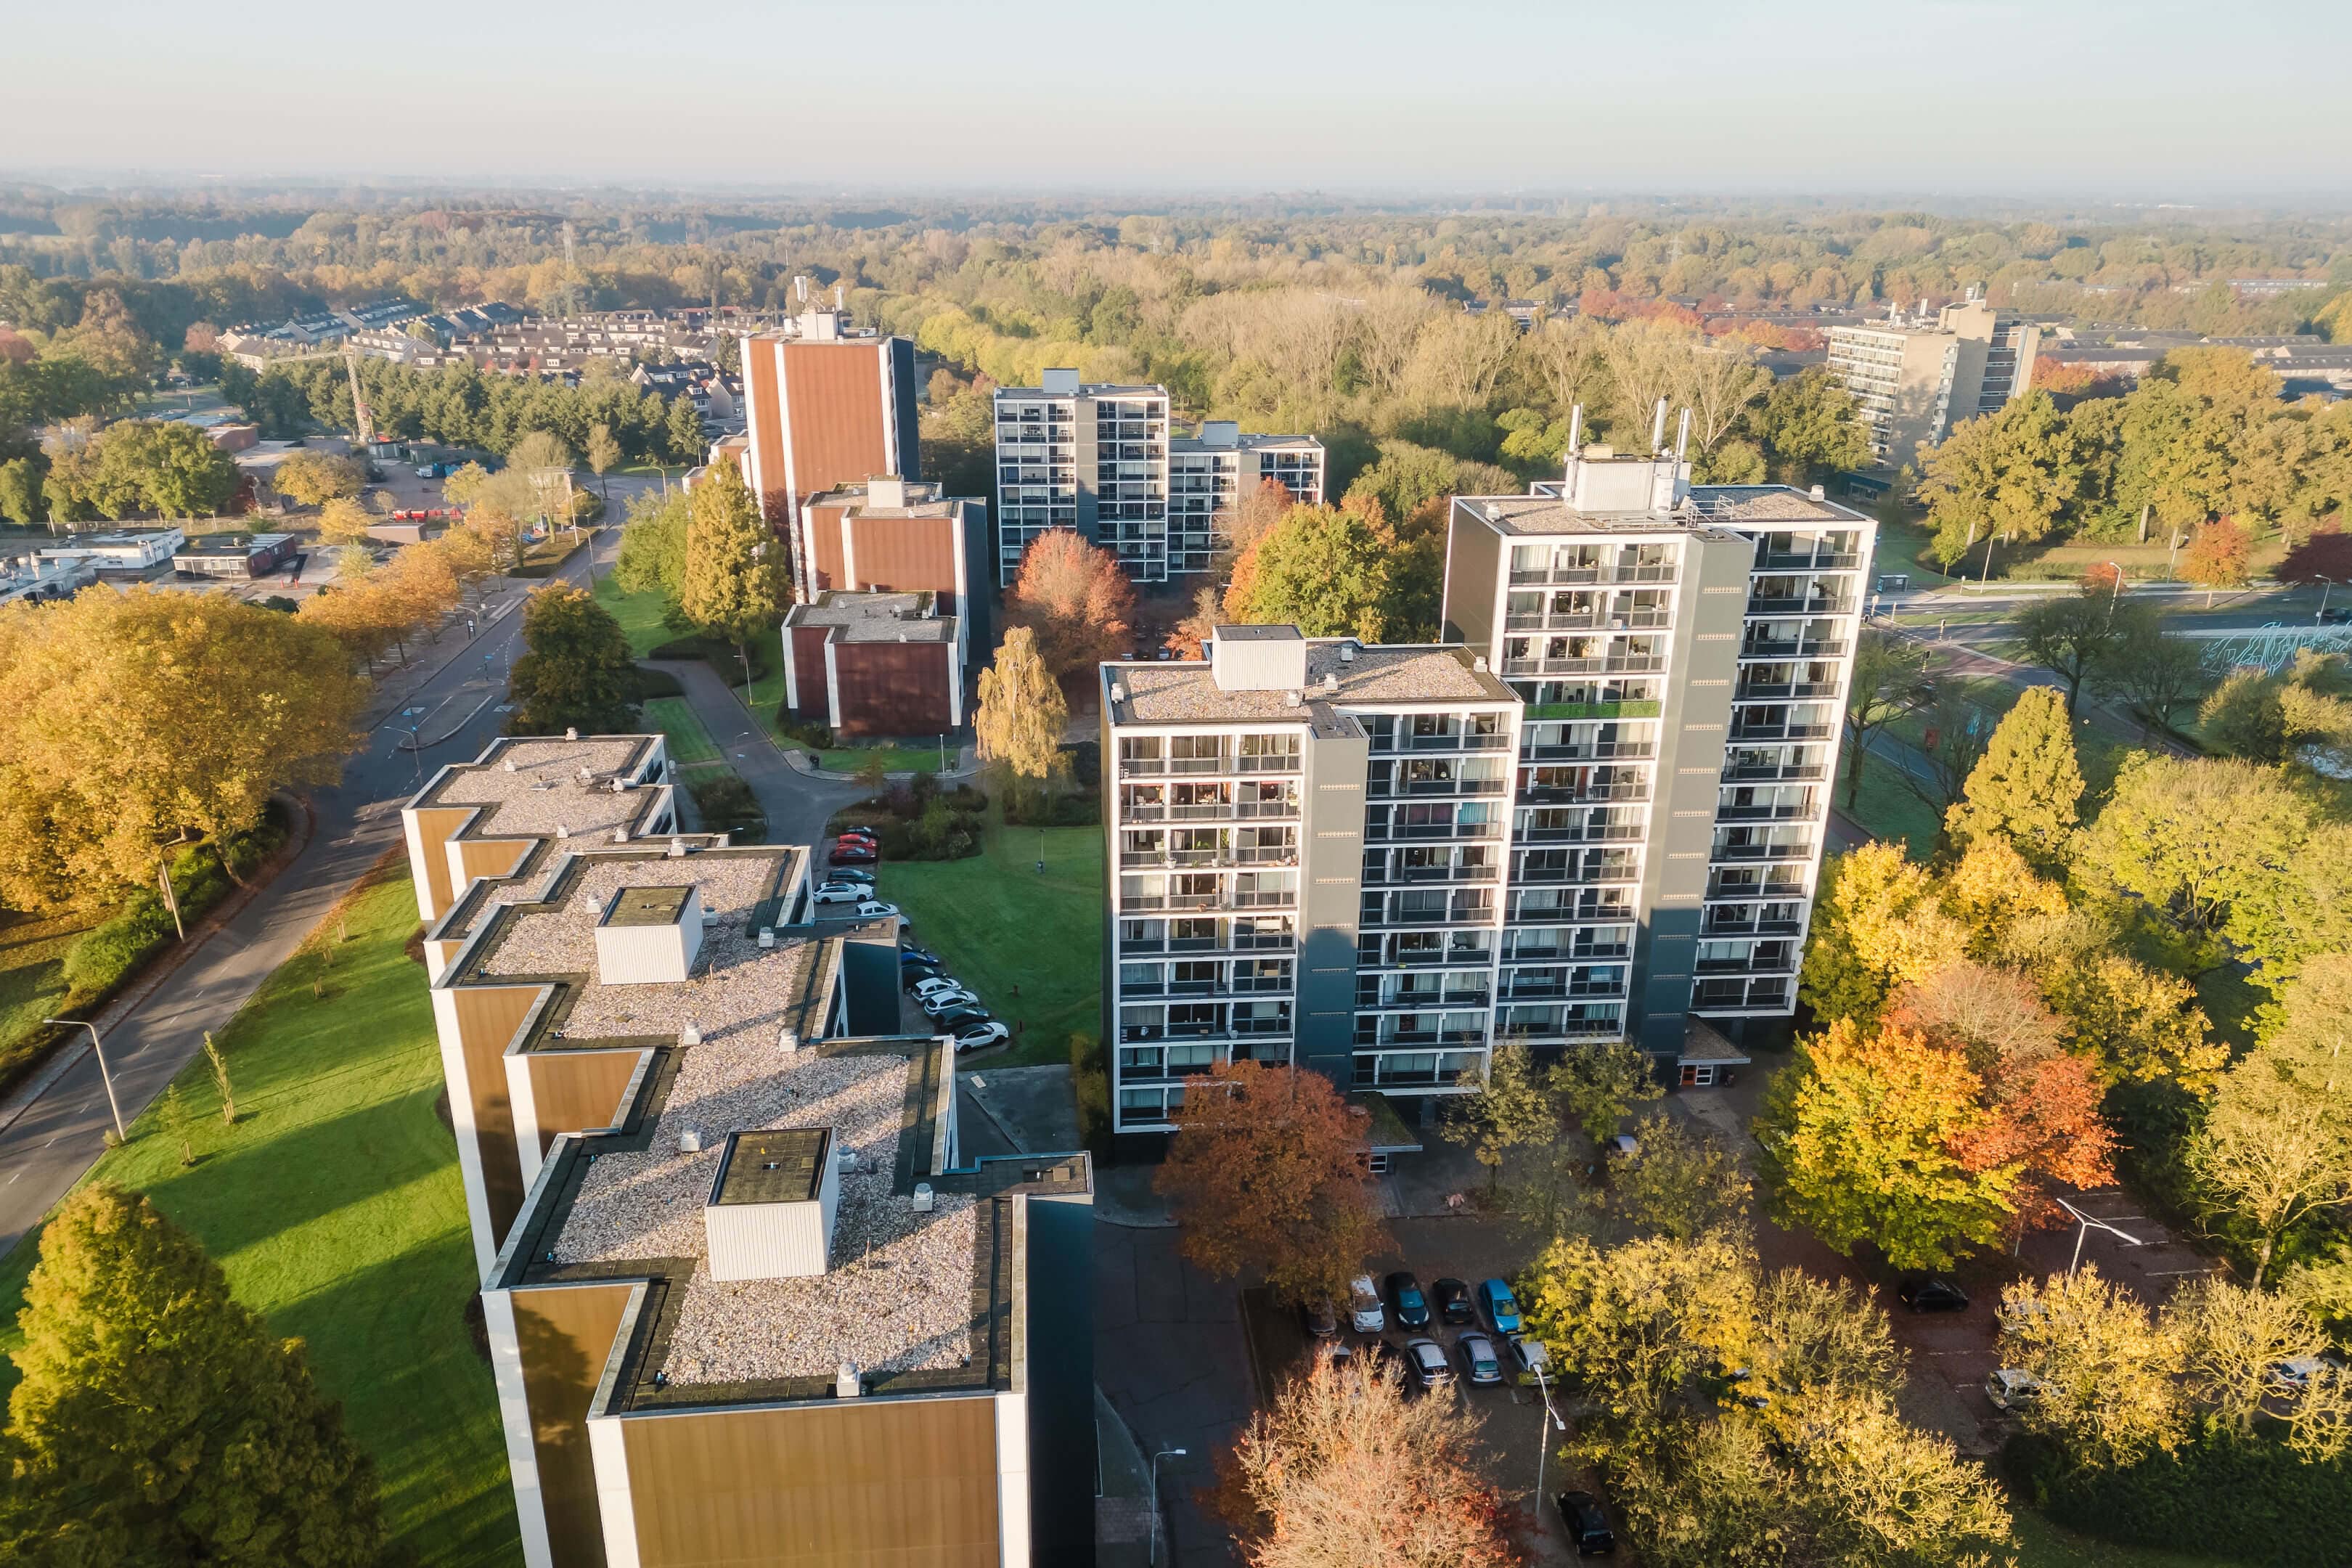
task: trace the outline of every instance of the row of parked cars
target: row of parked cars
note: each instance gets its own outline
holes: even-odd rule
[[[914,997],[937,1031],[951,1036],[958,1054],[995,1046],[1010,1038],[1010,1029],[984,1006],[975,992],[947,973],[937,953],[903,942],[899,952],[902,987]]]

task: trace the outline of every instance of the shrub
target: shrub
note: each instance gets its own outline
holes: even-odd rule
[[[173,920],[159,893],[142,891],[132,896],[121,910],[76,941],[62,958],[61,973],[73,996],[95,996],[112,989],[176,932]]]
[[[1080,1031],[1071,1035],[1069,1044],[1073,1087],[1081,1142],[1087,1149],[1107,1150],[1111,1121],[1109,1084],[1097,1038]]]
[[[706,831],[729,833],[740,842],[756,842],[764,837],[767,825],[764,814],[750,786],[730,771],[691,780],[688,786]]]
[[[676,677],[667,671],[651,668],[639,664],[635,669],[635,698],[639,703],[648,699],[683,695],[683,688]]]
[[[2070,1528],[2112,1542],[2179,1550],[2186,1542],[2227,1548],[2235,1561],[2283,1568],[2319,1568],[2343,1561],[2343,1542],[2352,1538],[2352,1460],[2308,1463],[2266,1435],[2246,1439],[2222,1429],[2196,1436],[2170,1456],[2158,1452],[2133,1466],[2106,1470],[2070,1470],[2055,1444],[2032,1437],[2012,1438],[2004,1455],[2011,1472],[2053,1520]]]
[[[830,727],[820,723],[804,723],[795,721],[787,705],[780,704],[777,712],[777,731],[787,740],[814,750],[824,751],[836,748],[836,738]]]
[[[1004,818],[1009,826],[1044,827],[1093,826],[1100,821],[1100,798],[1090,792],[1041,794],[1023,799],[1008,799]]]

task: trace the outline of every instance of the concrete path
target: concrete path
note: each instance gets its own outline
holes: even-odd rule
[[[777,746],[744,705],[740,694],[703,660],[654,662],[650,667],[672,674],[681,684],[687,701],[734,770],[750,787],[767,816],[771,843],[818,845],[827,821],[835,813],[867,793],[855,784],[810,774],[788,763],[784,750]]]
[[[106,1029],[103,1045],[125,1123],[131,1121],[199,1051],[205,1031],[219,1032],[368,867],[400,841],[398,808],[440,764],[474,757],[500,730],[504,717],[485,695],[500,691],[519,643],[521,616],[509,610],[478,625],[479,634],[466,641],[450,635],[422,651],[416,669],[384,675],[362,749],[346,763],[341,781],[310,796],[317,827],[310,841],[276,879],[208,936],[198,937],[174,973]],[[98,1159],[111,1121],[97,1063],[86,1047],[0,1135],[0,1251],[15,1245]],[[493,605],[511,605],[538,582],[503,585],[490,596]],[[584,583],[589,560],[585,551],[568,563],[561,578]],[[610,532],[595,546],[601,563],[617,544]],[[409,750],[414,731],[422,749]]]

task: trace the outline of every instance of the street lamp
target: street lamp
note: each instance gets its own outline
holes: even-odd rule
[[[2078,1232],[2067,1274],[2069,1279],[2074,1276],[2079,1264],[2080,1255],[2088,1229],[2095,1227],[2108,1232],[2127,1246],[2141,1246],[2146,1244],[2107,1222],[2084,1214],[2063,1198],[2053,1199],[2078,1222]]]
[[[1549,1445],[1549,1428],[1566,1433],[1566,1424],[1552,1406],[1543,1369],[1539,1366],[1533,1369],[1538,1382],[1545,1418],[1538,1423],[1538,1468],[1531,1512],[1539,1518],[1543,1493],[1543,1481]]]
[[[89,1032],[94,1055],[97,1058],[108,1098],[118,1142],[127,1142],[127,1136],[108,1064],[104,1057],[98,1031],[93,1024],[87,1021],[45,1018],[43,1022],[55,1025],[83,1027]]]
[[[2336,580],[2319,574],[2316,579],[2323,583],[2323,595],[2321,604],[2315,615],[2315,625],[2324,624],[2328,599],[2333,586],[2336,584]]]
[[[1150,1543],[1149,1554],[1149,1564],[1156,1565],[1157,1546],[1160,1531],[1160,1517],[1157,1501],[1157,1466],[1160,1458],[1168,1457],[1187,1457],[1186,1448],[1178,1447],[1157,1452],[1152,1456],[1150,1463],[1150,1510],[1149,1523]]]

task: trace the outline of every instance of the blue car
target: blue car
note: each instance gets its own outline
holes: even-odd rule
[[[1515,1298],[1507,1283],[1500,1279],[1490,1279],[1480,1283],[1475,1289],[1479,1305],[1490,1326],[1498,1335],[1517,1331],[1521,1326],[1519,1312]]]

